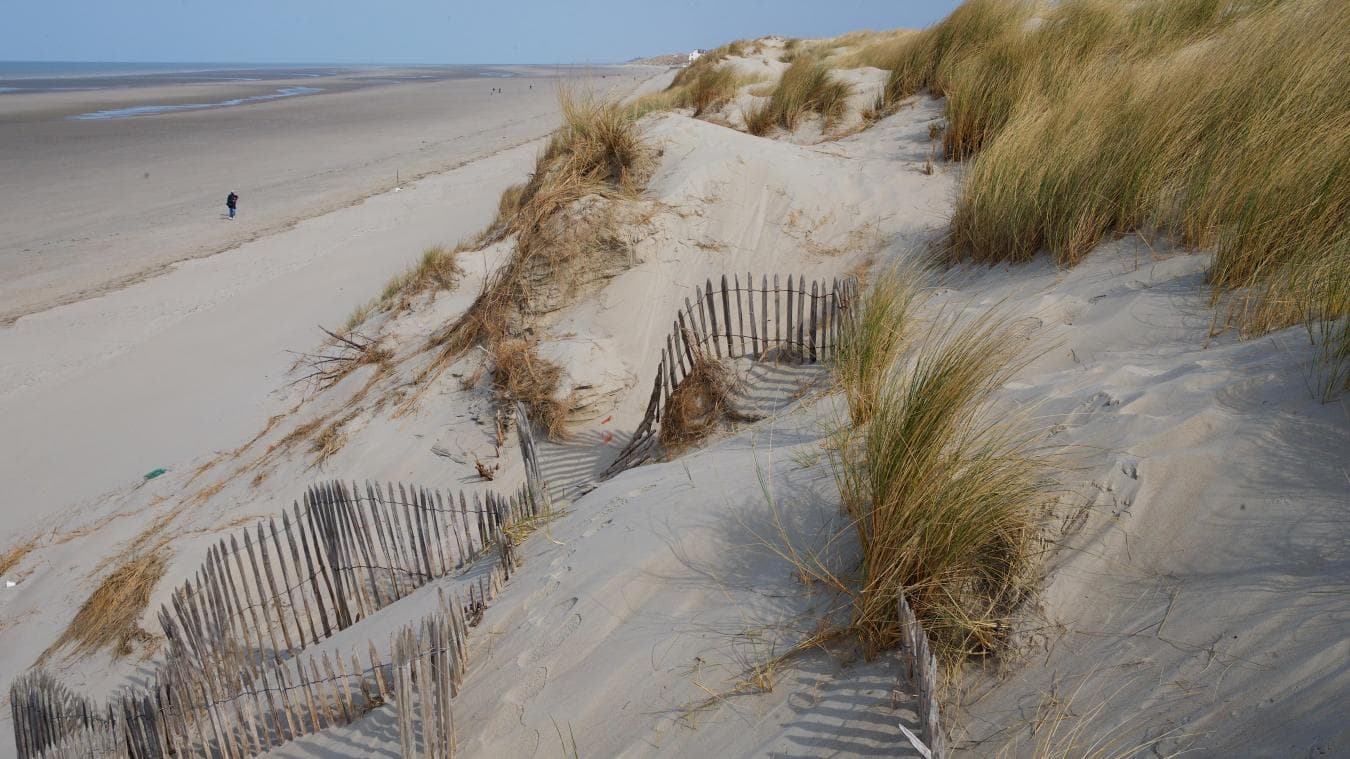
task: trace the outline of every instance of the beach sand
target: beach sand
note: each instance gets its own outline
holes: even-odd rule
[[[425,71],[373,70],[334,77],[7,95],[0,97],[0,268],[0,324],[37,310],[88,297],[159,272],[173,262],[205,256],[283,230],[299,221],[348,205],[394,184],[450,168],[541,136],[556,125],[556,84],[567,80],[602,89],[634,83],[651,69],[636,67],[609,70],[560,67],[514,67],[519,76],[419,80]],[[69,117],[108,109],[157,104],[217,102],[300,86],[324,88],[321,93],[237,106],[109,120],[81,121]],[[239,219],[226,223],[224,198],[232,189],[241,195]]]

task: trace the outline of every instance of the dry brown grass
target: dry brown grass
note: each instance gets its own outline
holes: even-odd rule
[[[19,543],[0,554],[0,576],[6,575],[23,561],[38,545],[38,539],[30,538]]]
[[[361,408],[355,408],[340,418],[331,422],[311,440],[310,451],[316,456],[309,468],[319,468],[330,458],[343,448],[349,440],[349,436],[344,429],[345,425],[361,412]]]
[[[379,308],[398,310],[406,309],[417,296],[432,290],[451,289],[456,286],[464,272],[458,261],[459,249],[449,249],[443,246],[434,246],[425,250],[421,258],[405,271],[388,282],[378,298]]]
[[[666,453],[673,456],[701,442],[727,421],[753,421],[757,418],[738,411],[734,399],[736,388],[735,378],[729,368],[702,349],[695,353],[692,369],[671,394],[660,419],[659,440]]]
[[[643,145],[636,126],[637,113],[617,103],[576,95],[563,88],[558,94],[564,122],[536,161],[535,172],[527,184],[509,189],[500,204],[498,219],[477,240],[485,245],[515,235],[512,258],[486,283],[476,300],[454,324],[432,336],[428,344],[437,354],[413,379],[420,388],[401,404],[400,413],[409,413],[429,383],[471,346],[484,345],[494,354],[498,343],[519,337],[517,328],[532,310],[531,301],[540,283],[561,284],[565,298],[575,294],[577,277],[569,275],[598,258],[625,256],[627,248],[617,207],[634,199],[644,184],[651,161],[649,150]]]
[[[102,580],[55,643],[42,654],[42,661],[68,645],[77,656],[90,655],[110,646],[114,656],[121,657],[133,653],[135,644],[145,645],[154,640],[153,635],[140,626],[140,620],[149,602],[151,594],[165,573],[168,557],[166,549],[160,548],[131,556]]]
[[[569,405],[556,396],[563,369],[538,356],[535,344],[523,338],[509,338],[495,342],[490,349],[493,361],[493,387],[501,403],[506,406],[518,401],[526,405],[531,421],[543,429],[550,439],[558,440],[564,438]]]
[[[743,113],[747,131],[759,135],[765,135],[775,126],[791,131],[797,127],[803,117],[810,113],[820,115],[827,129],[845,115],[851,88],[848,84],[833,77],[828,66],[816,57],[804,56],[795,60],[784,72],[766,103]]]

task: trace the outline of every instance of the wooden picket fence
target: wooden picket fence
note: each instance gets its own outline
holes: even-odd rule
[[[501,541],[503,531],[546,514],[543,504],[530,498],[531,488],[524,486],[514,495],[449,493],[405,486],[333,483],[314,484],[292,510],[246,530],[209,548],[203,566],[174,593],[159,615],[172,659],[180,658],[201,669],[224,652],[277,661],[356,623],[433,580],[458,571]]]
[[[449,678],[456,693],[464,665],[464,638],[516,567],[515,545],[532,520],[546,518],[552,509],[529,422],[518,407],[518,424],[527,482],[514,494],[452,494],[420,488],[329,483],[314,485],[289,512],[210,547],[203,565],[161,608],[159,616],[168,644],[164,662],[154,670],[152,684],[128,687],[99,707],[38,669],[18,677],[10,687],[15,743],[20,757],[81,757],[252,756],[299,736],[352,721],[390,698],[400,662],[407,660],[408,640],[390,649],[396,660],[387,674],[372,643],[364,666],[355,652],[348,663],[340,656],[302,656],[303,650],[391,604],[432,580],[468,571],[471,563],[491,555],[495,563],[447,607],[442,594],[443,622],[424,622],[424,635],[435,634],[439,643],[426,647],[427,662],[410,664],[432,683]],[[433,715],[448,720],[448,701],[433,693],[421,702],[433,705]],[[448,756],[448,743],[425,743],[433,757]],[[438,669],[453,660],[457,674],[445,675]],[[446,640],[455,645],[455,654],[446,655]]]
[[[205,669],[192,672],[182,660],[157,668],[153,685],[126,687],[101,708],[72,692],[41,669],[25,673],[11,686],[11,708],[19,759],[74,759],[78,757],[125,757],[132,759],[197,756],[231,759],[255,756],[302,736],[352,722],[391,700],[397,705],[400,725],[411,725],[422,713],[422,745],[431,759],[453,756],[452,734],[427,734],[452,721],[449,700],[459,692],[468,662],[467,637],[512,572],[514,557],[503,541],[499,565],[448,595],[440,590],[440,612],[421,621],[419,635],[407,626],[391,637],[390,664],[384,664],[373,641],[367,641],[366,651],[352,651],[347,659],[338,653],[300,654],[280,662],[222,656]],[[404,756],[419,756],[407,741]]]
[[[917,686],[917,710],[921,732],[916,736],[901,724],[900,729],[914,746],[926,759],[944,759],[947,755],[944,735],[941,728],[937,691],[939,672],[936,657],[931,651],[928,637],[901,589],[898,593],[897,608],[902,633],[901,654],[908,682]]]
[[[718,287],[708,278],[703,287],[696,286],[694,301],[684,298],[684,309],[678,310],[661,352],[647,409],[634,435],[601,477],[606,478],[655,458],[661,416],[675,390],[702,360],[746,358],[799,364],[822,362],[834,354],[859,293],[856,279],[811,280],[808,291],[807,279],[788,275],[785,287],[780,285],[779,275],[762,275],[758,289],[750,273],[743,286],[738,275],[722,276]]]

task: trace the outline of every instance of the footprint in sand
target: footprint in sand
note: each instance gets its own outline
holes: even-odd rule
[[[1098,392],[1074,408],[1061,423],[1054,425],[1051,429],[1052,436],[1071,429],[1083,426],[1095,415],[1100,411],[1112,409],[1120,405],[1120,401],[1109,394],[1104,392]]]
[[[572,611],[578,602],[578,598],[572,597],[558,602],[546,612],[532,619],[531,623],[543,630],[538,643],[517,656],[516,661],[517,666],[524,668],[553,653],[571,636],[580,625],[581,615]]]
[[[1109,507],[1113,516],[1118,517],[1128,513],[1135,502],[1136,495],[1140,486],[1139,475],[1139,462],[1134,459],[1119,459],[1109,475],[1097,486],[1100,492],[1094,502],[1094,507],[1105,508]]]

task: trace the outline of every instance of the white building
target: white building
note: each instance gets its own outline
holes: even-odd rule
[[[697,59],[701,57],[704,51],[699,49],[695,49],[689,53],[688,58],[688,62],[691,63],[695,62]]]

